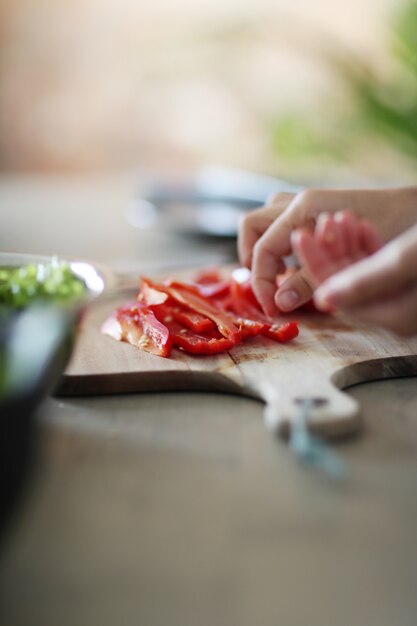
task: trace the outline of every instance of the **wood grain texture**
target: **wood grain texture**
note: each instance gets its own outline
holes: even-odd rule
[[[309,421],[311,429],[327,436],[342,436],[355,432],[360,423],[360,411],[357,402],[340,389],[359,382],[417,374],[417,339],[399,339],[384,331],[355,326],[348,321],[312,313],[299,314],[300,336],[289,344],[278,344],[264,337],[257,337],[222,355],[197,357],[175,349],[170,359],[161,358],[144,352],[128,344],[118,342],[100,332],[101,324],[116,306],[121,304],[120,299],[100,303],[91,309],[83,321],[73,356],[62,380],[58,395],[96,395],[147,391],[208,390],[236,393],[258,398],[266,403],[265,422],[271,430],[285,435],[300,409],[300,403],[306,398],[313,399],[314,406]]]

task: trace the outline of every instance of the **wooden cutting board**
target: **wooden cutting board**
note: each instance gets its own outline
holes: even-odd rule
[[[353,384],[377,379],[417,375],[417,339],[399,339],[382,330],[367,329],[340,319],[312,313],[297,314],[300,325],[300,336],[291,343],[282,345],[261,337],[254,338],[223,355],[196,357],[175,349],[170,359],[154,356],[125,343],[118,342],[100,332],[101,324],[116,306],[120,306],[124,299],[102,301],[93,306],[84,318],[73,355],[57,395],[94,395],[151,391],[206,390],[234,393],[259,398],[266,403],[265,422],[273,430],[285,435],[300,410],[300,406],[307,397],[313,406],[309,422],[311,430],[329,436],[342,436],[355,432],[360,424],[360,411],[356,400],[340,390]]]

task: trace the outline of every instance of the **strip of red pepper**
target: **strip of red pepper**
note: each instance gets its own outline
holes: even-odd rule
[[[105,322],[102,327],[102,332],[109,335],[118,340],[126,341],[146,351],[159,356],[166,357],[170,356],[173,343],[168,328],[158,320],[154,313],[154,311],[139,302],[133,302],[121,307],[109,318]]]
[[[192,286],[175,281],[172,282],[168,285],[154,284],[148,279],[143,278],[144,283],[156,290],[167,294],[174,300],[200,314],[212,320],[216,325],[221,334],[225,337],[233,341],[235,344],[239,342],[241,337],[239,328],[233,321],[229,315],[220,310],[207,299],[200,296]]]
[[[229,282],[229,288],[232,304],[231,308],[237,317],[233,316],[227,311],[222,310],[229,323],[232,322],[239,331],[239,338],[235,335],[230,337],[235,345],[241,340],[251,336],[255,336],[261,334],[281,343],[287,342],[299,335],[298,323],[294,321],[287,322],[280,326],[269,321],[262,312],[251,289],[250,283],[239,283],[232,278]],[[201,311],[204,310],[206,316],[208,306],[218,314],[218,305],[223,309],[222,302],[216,299],[216,306],[199,296],[194,285],[187,283],[181,283],[177,281],[171,281],[169,285],[152,284],[148,279],[144,279],[144,293],[151,288],[151,293],[158,294],[159,289],[168,295],[171,288],[170,297],[175,301],[179,301],[194,310],[193,301],[197,301]],[[190,329],[199,332],[203,332],[203,328],[193,328],[191,324],[186,324]],[[157,295],[153,300],[161,303],[161,297]],[[172,316],[177,317],[171,312]]]
[[[173,345],[193,354],[215,354],[229,350],[242,340],[262,334],[278,342],[288,342],[298,335],[298,322],[288,322],[281,326],[271,324],[265,317],[258,306],[249,283],[239,283],[232,278],[227,281],[219,280],[221,286],[218,290],[212,280],[215,276],[210,276],[213,289],[213,298],[204,297],[199,291],[199,285],[174,281],[166,285],[155,284],[143,277],[141,290],[138,296],[139,301],[125,305],[106,321],[102,330],[116,339],[126,341],[158,356],[169,356]]]
[[[199,333],[186,328],[174,318],[173,311],[174,307],[169,303],[157,305],[152,307],[156,317],[168,328],[174,346],[181,348],[190,353],[206,355],[215,354],[227,351],[236,345],[234,341],[223,336],[217,330],[213,328],[206,334]]]

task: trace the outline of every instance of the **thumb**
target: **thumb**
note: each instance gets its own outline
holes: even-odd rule
[[[284,312],[289,312],[299,307],[311,299],[315,285],[313,278],[304,267],[298,270],[282,283],[275,294],[274,300],[277,307]]]

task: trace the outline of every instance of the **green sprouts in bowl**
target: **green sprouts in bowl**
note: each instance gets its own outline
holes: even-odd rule
[[[82,306],[102,293],[105,280],[102,272],[96,269],[93,265],[80,261],[62,261],[55,257],[50,258],[4,253],[0,253],[0,309],[22,310],[33,304],[49,304],[71,306]]]
[[[50,262],[36,264],[32,263],[18,267],[0,267],[0,304],[16,309],[25,308],[34,302],[45,301],[56,303],[64,303],[76,301],[83,298],[86,293],[86,284],[74,274],[68,264],[60,261],[55,257]]]

